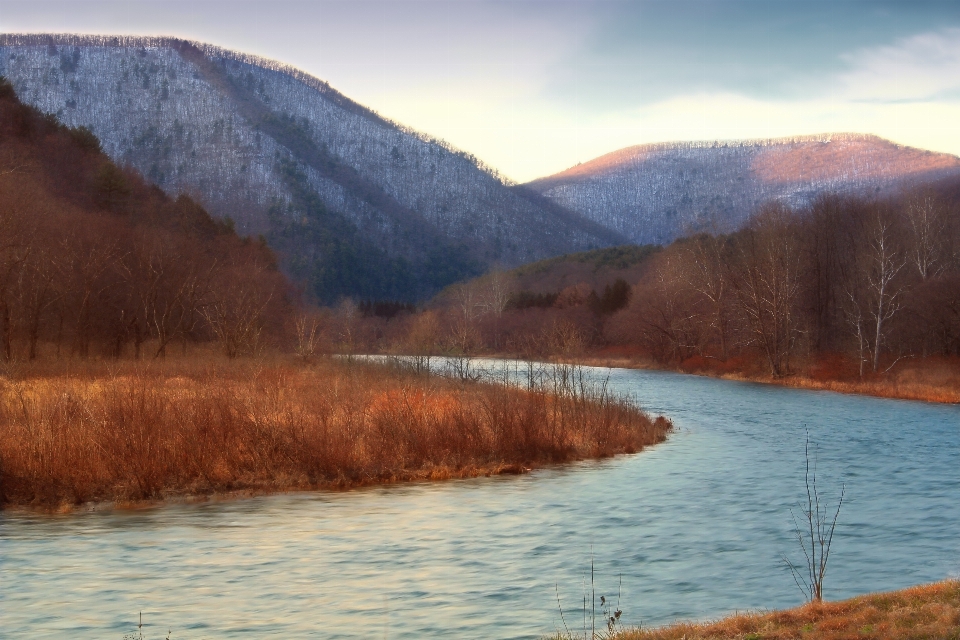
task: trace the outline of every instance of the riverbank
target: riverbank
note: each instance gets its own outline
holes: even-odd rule
[[[324,359],[310,364],[287,356],[236,361],[212,357],[137,361],[49,362],[7,368],[0,377],[0,505],[57,509],[104,501],[126,505],[183,497],[328,488],[341,489],[363,485],[519,473],[541,465],[634,452],[664,440],[672,425],[665,418],[652,419],[626,400],[603,393],[560,394],[422,375],[395,367]]]
[[[584,356],[576,361],[589,366],[670,371],[730,380],[747,381],[802,389],[834,391],[839,393],[865,395],[876,397],[954,404],[960,403],[960,363],[937,360],[929,362],[908,361],[884,375],[867,376],[863,379],[849,375],[837,375],[823,366],[805,367],[806,371],[778,378],[755,366],[744,366],[739,362],[724,363],[720,361],[701,358],[691,359],[677,366],[662,366],[652,360],[636,356],[593,354]]]
[[[811,603],[794,609],[764,613],[739,614],[713,622],[699,624],[681,623],[655,629],[625,631],[614,636],[618,640],[783,640],[800,638],[812,640],[844,640],[859,638],[867,640],[960,639],[960,581],[945,581],[886,593],[870,594],[838,602]]]

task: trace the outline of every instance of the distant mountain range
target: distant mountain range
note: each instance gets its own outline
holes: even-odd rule
[[[0,35],[0,75],[6,75],[23,101],[57,117],[66,125],[88,127],[100,138],[107,153],[118,162],[130,164],[169,193],[188,192],[216,215],[233,219],[242,234],[264,234],[281,255],[286,269],[326,303],[346,295],[363,298],[422,299],[454,281],[483,272],[493,264],[516,265],[554,255],[625,242],[623,237],[522,187],[509,185],[470,155],[387,120],[333,90],[326,83],[285,65],[203,44],[168,38],[100,37],[65,35]]]
[[[731,231],[740,226],[759,205],[774,199],[793,206],[806,204],[823,191],[854,195],[886,195],[895,190],[960,173],[960,157],[902,146],[875,136],[852,134],[827,134],[814,136],[750,141],[665,143],[630,147],[600,157],[557,174],[530,182],[527,186],[554,201],[628,237],[634,244],[666,243],[679,236],[698,231]]]
[[[0,74],[8,78],[21,100],[59,118],[65,125],[89,127],[114,161],[134,167],[170,194],[189,193],[216,216],[233,220],[240,234],[263,234],[280,256],[284,269],[321,303],[345,297],[421,301],[452,282],[478,275],[494,265],[515,266],[553,256],[628,243],[665,243],[686,232],[735,229],[762,203],[772,198],[799,205],[825,190],[859,194],[889,190],[960,171],[960,158],[898,146],[871,136],[837,135],[761,141],[660,144],[627,148],[527,185],[513,185],[469,154],[386,119],[335,91],[328,84],[286,65],[200,43],[171,38],[0,34]]]

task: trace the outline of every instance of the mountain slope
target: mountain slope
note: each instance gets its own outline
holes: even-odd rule
[[[834,134],[784,139],[725,142],[668,143],[637,146],[613,152],[560,173],[531,182],[526,186],[557,202],[623,234],[636,243],[664,243],[689,232],[736,229],[761,203],[776,199],[791,205],[803,205],[822,192],[864,195],[889,192],[899,188],[960,173],[960,157],[904,147],[871,135]]]
[[[308,75],[281,64],[203,44],[170,38],[135,38],[56,35],[4,35],[0,37],[0,73],[10,80],[21,99],[72,126],[89,126],[114,160],[130,164],[171,194],[190,193],[216,215],[233,218],[242,233],[264,233],[283,257],[286,270],[307,283],[321,301],[332,301],[343,295],[377,298],[421,299],[454,280],[477,274],[493,263],[513,265],[557,254],[623,242],[622,236],[521,188],[511,187],[467,154],[384,119]]]

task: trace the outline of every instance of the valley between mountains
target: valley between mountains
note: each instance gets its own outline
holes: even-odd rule
[[[189,194],[218,218],[232,220],[242,235],[263,235],[280,256],[284,271],[303,287],[309,297],[327,305],[344,298],[422,302],[449,284],[482,274],[494,266],[511,267],[562,254],[625,244],[663,244],[690,233],[737,230],[763,202],[775,200],[794,206],[808,204],[821,192],[874,196],[960,173],[958,157],[903,147],[872,136],[836,134],[776,140],[658,144],[627,148],[526,185],[515,184],[470,154],[376,114],[319,80],[287,65],[211,45],[172,38],[5,34],[0,37],[0,73],[11,81],[20,99],[72,127],[89,127],[115,162],[133,167],[171,195]]]
[[[867,533],[838,531],[838,562],[831,560],[830,598],[942,579],[955,560],[949,523],[960,518],[954,493],[960,395],[960,157],[898,145],[870,134],[836,133],[763,140],[676,142],[632,146],[521,185],[467,152],[381,115],[294,67],[241,52],[172,37],[0,34],[0,532],[5,554],[0,628],[22,637],[118,633],[146,601],[152,620],[229,637],[369,634],[373,607],[398,614],[384,628],[401,637],[537,637],[569,604],[562,577],[589,545],[593,638],[846,638],[955,637],[960,623],[957,581],[823,604],[825,557],[810,563],[809,604],[796,609],[782,548],[794,499],[806,479],[810,546],[830,549],[817,481],[817,442],[824,443],[822,486],[841,477],[837,516]],[[744,606],[781,607],[784,611],[648,629],[646,625],[720,614]],[[594,541],[598,581],[619,576],[616,592],[594,588]],[[581,584],[583,638],[587,637],[586,573]],[[621,619],[620,592],[636,617]],[[242,507],[225,498],[256,496]]]

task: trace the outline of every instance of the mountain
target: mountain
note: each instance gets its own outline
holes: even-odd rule
[[[0,36],[0,74],[9,79],[21,99],[73,127],[89,127],[115,162],[133,167],[171,194],[190,194],[216,216],[231,219],[242,234],[262,234],[279,253],[285,270],[324,303],[343,296],[420,300],[450,283],[482,272],[495,263],[511,266],[559,254],[624,243],[624,237],[521,186],[510,185],[467,153],[383,118],[334,90],[328,84],[286,65],[196,42],[167,38],[8,34]]]
[[[677,237],[699,231],[731,231],[740,226],[759,205],[774,199],[796,207],[806,204],[822,192],[856,195],[886,195],[903,187],[960,174],[960,158],[898,145],[872,135],[829,134],[808,137],[730,142],[701,142],[654,144],[628,147],[526,185],[548,198],[628,237],[634,243],[666,243]]]

